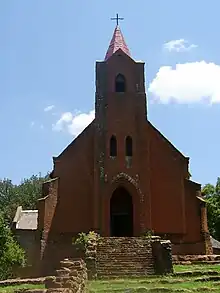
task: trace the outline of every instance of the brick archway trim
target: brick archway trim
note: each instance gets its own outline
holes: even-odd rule
[[[138,178],[136,179],[133,178],[129,175],[125,173],[121,172],[114,176],[113,176],[112,180],[109,181],[110,185],[107,192],[108,196],[106,199],[105,214],[106,215],[108,220],[105,224],[105,231],[108,231],[107,234],[109,234],[109,219],[110,220],[109,216],[110,216],[109,212],[110,200],[113,193],[119,186],[123,187],[130,193],[133,198],[133,202],[135,207],[134,214],[134,232],[137,236],[138,235],[145,232],[144,213],[144,196],[143,192],[142,192],[138,182]]]
[[[133,185],[133,186],[136,190],[139,196],[140,204],[143,203],[144,199],[144,196],[139,186],[137,178],[136,180],[129,175],[125,173],[121,172],[122,173],[118,173],[116,176],[115,175],[111,181],[111,185],[116,186],[122,182],[123,181],[124,181]]]

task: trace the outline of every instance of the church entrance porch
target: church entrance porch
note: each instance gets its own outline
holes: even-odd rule
[[[110,202],[110,226],[111,236],[118,237],[129,237],[133,236],[133,208],[132,197],[125,188],[121,187],[118,187],[113,193]]]

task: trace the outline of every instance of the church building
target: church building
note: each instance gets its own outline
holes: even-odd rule
[[[47,268],[57,261],[70,256],[72,239],[76,235],[81,232],[97,231],[101,236],[111,237],[140,236],[150,232],[154,234],[171,240],[173,254],[210,254],[210,238],[207,225],[206,205],[201,195],[201,185],[189,179],[189,158],[185,156],[168,141],[151,123],[148,119],[146,97],[144,63],[134,60],[125,41],[119,26],[117,25],[103,61],[96,62],[95,118],[63,151],[59,156],[53,158],[54,165],[50,180],[43,185],[43,196],[39,201],[38,214],[38,228],[40,244],[40,258]]]

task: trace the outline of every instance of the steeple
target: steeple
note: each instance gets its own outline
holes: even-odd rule
[[[105,61],[109,59],[114,53],[120,49],[126,54],[131,57],[130,52],[125,42],[124,38],[120,29],[119,25],[117,24],[113,34],[113,36],[110,43],[109,47],[106,53],[105,60]]]

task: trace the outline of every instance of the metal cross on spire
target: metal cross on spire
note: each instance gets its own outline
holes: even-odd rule
[[[110,19],[112,20],[116,20],[116,23],[118,27],[119,21],[120,20],[124,20],[124,18],[119,17],[118,13],[117,12],[116,17]]]

